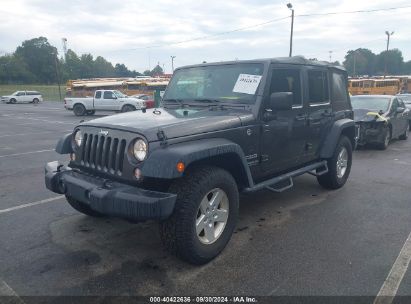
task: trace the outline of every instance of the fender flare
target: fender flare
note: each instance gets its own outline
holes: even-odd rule
[[[142,172],[143,176],[148,177],[170,179],[182,177],[184,174],[177,171],[176,166],[178,162],[183,162],[186,168],[197,161],[206,160],[213,157],[232,155],[237,156],[241,163],[242,171],[245,175],[246,182],[251,186],[254,184],[252,179],[250,170],[245,157],[244,153],[239,145],[226,139],[218,138],[212,138],[187,142],[168,146],[153,151],[144,163],[142,167]]]
[[[72,133],[69,133],[60,138],[56,146],[55,151],[60,154],[68,154],[73,152],[72,145]]]
[[[345,129],[351,129],[353,138],[349,138],[353,144],[353,148],[355,148],[355,122],[351,119],[340,119],[342,120],[335,121],[330,131],[324,141],[320,153],[320,158],[330,158],[333,154],[338,142],[341,135]]]
[[[135,105],[131,103],[126,103],[122,105],[120,109],[120,112],[122,112],[124,107],[127,106],[131,106],[136,110],[140,109]]]

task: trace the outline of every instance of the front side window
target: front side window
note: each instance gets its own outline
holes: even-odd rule
[[[163,98],[164,102],[175,100],[203,102],[217,101],[243,103],[255,103],[256,95],[264,69],[263,64],[257,63],[239,63],[237,64],[231,64],[203,66],[181,69],[176,71],[168,86],[167,90]]]
[[[97,91],[95,95],[95,98],[100,99],[101,97],[101,91]]]
[[[270,93],[283,92],[289,92],[293,93],[293,106],[302,106],[301,82],[300,69],[274,69],[273,72],[270,87]]]
[[[113,92],[109,91],[104,91],[104,93],[103,98],[106,99],[114,99]]]
[[[309,104],[328,103],[329,101],[329,93],[327,71],[311,70],[308,73],[309,96]]]

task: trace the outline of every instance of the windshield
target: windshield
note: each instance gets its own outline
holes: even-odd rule
[[[13,93],[12,92],[11,96],[17,96],[19,92],[20,94],[20,91],[19,91],[17,91]]]
[[[113,93],[117,98],[124,98],[128,97],[128,96],[120,92],[121,91],[114,90]]]
[[[176,71],[168,87],[163,99],[165,101],[203,101],[207,102],[214,101],[234,101],[240,103],[254,103],[258,87],[261,80],[264,68],[263,64],[246,63],[244,64],[231,64],[210,66],[187,68]]]
[[[389,97],[358,97],[353,96],[352,98],[351,96],[351,101],[353,109],[368,109],[377,112],[381,110],[381,111],[385,112],[388,110],[389,104],[391,98]]]

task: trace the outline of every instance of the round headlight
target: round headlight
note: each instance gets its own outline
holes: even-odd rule
[[[80,147],[82,143],[83,139],[83,136],[80,130],[76,131],[76,132],[74,136],[74,140],[77,147]]]
[[[147,145],[145,141],[141,139],[137,139],[134,144],[133,149],[133,154],[136,159],[140,161],[146,160],[145,159],[147,155]]]

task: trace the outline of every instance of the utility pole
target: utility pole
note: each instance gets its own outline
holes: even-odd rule
[[[294,16],[294,11],[293,7],[291,3],[288,3],[287,6],[291,11],[292,12],[291,17],[291,27],[290,40],[289,57],[293,56],[292,55],[293,38],[293,32]]]
[[[176,58],[176,56],[172,56],[174,55],[170,56],[171,57],[171,61],[172,71],[174,74],[174,58]]]
[[[390,36],[391,36],[395,33],[392,31],[391,33],[387,31],[385,33],[387,36],[387,43],[386,52],[384,57],[385,61],[384,75],[384,79],[385,79],[387,72],[387,62],[389,46],[390,40]]]
[[[65,61],[67,60],[66,55],[67,57],[67,38],[62,38],[63,50],[64,55],[64,59]]]
[[[59,100],[61,103],[62,99],[61,88],[60,83],[60,79],[58,69],[58,61],[57,54],[55,53],[53,53],[55,61],[55,65],[57,81],[59,90],[59,98],[60,98]]]

